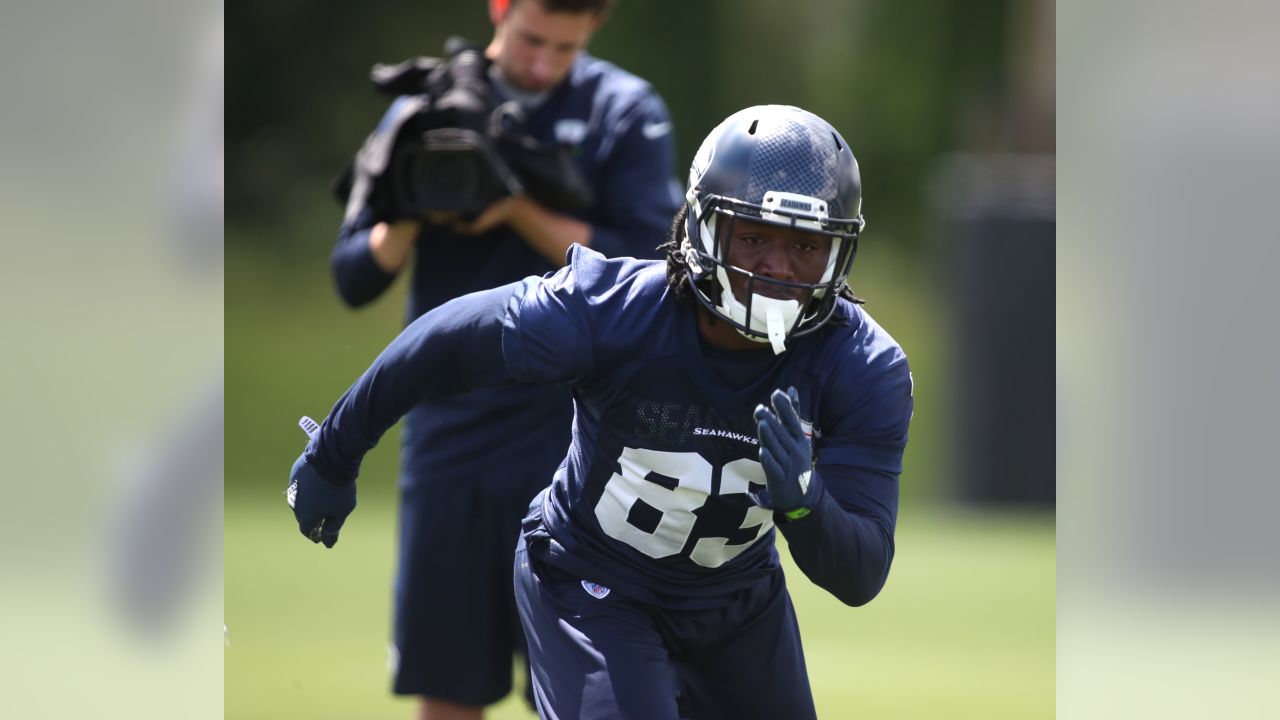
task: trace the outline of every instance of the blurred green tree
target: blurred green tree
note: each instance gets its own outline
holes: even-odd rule
[[[799,104],[831,120],[853,144],[867,179],[866,204],[873,226],[907,249],[918,246],[926,229],[926,182],[938,154],[991,142],[982,127],[994,123],[981,109],[1000,108],[1010,63],[1011,0],[813,0],[782,4],[767,0],[620,0],[590,51],[650,80],[666,99],[676,123],[680,165],[688,164],[697,143],[716,122],[740,107],[763,102]],[[234,3],[227,9],[227,213],[229,246],[247,242],[281,246],[326,242],[340,209],[329,198],[329,183],[386,108],[365,79],[372,63],[440,52],[445,37],[456,33],[483,43],[491,34],[484,1],[440,2],[401,0],[315,4],[284,0],[272,3]]]

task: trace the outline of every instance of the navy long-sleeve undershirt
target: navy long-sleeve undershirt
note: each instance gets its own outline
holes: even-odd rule
[[[790,552],[797,565],[809,579],[849,606],[863,606],[877,595],[886,582],[894,554],[893,530],[875,515],[846,509],[829,493],[824,493],[814,511],[800,520],[779,522],[778,527],[787,540]],[[829,466],[822,469],[820,475],[847,480],[873,473],[859,468]]]
[[[324,478],[335,484],[348,484],[356,479],[364,455],[375,446],[384,433],[419,402],[461,394],[482,387],[499,387],[514,382],[503,361],[501,346],[502,318],[506,304],[521,284],[515,283],[453,299],[413,321],[378,357],[368,370],[341,396],[322,425],[317,438],[307,449],[307,455]]]

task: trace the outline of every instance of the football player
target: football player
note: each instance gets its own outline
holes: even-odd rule
[[[331,547],[353,505],[360,460],[388,427],[420,400],[521,381],[567,386],[575,398],[572,442],[549,487],[533,498],[513,563],[517,604],[529,645],[538,711],[545,718],[803,718],[815,716],[796,620],[773,539],[781,530],[797,565],[808,578],[851,607],[869,602],[883,587],[893,558],[899,475],[912,409],[912,380],[903,350],[860,306],[846,283],[863,226],[858,165],[844,138],[823,119],[793,106],[757,106],[733,114],[708,135],[692,163],[685,203],[673,223],[666,262],[606,258],[585,247],[572,247],[560,272],[459,298],[413,322],[339,400],[291,471],[294,511],[302,534]]]

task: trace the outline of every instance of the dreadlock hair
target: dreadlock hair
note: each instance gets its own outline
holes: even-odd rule
[[[680,303],[696,308],[699,304],[689,285],[685,261],[681,248],[685,235],[686,222],[689,211],[689,203],[683,203],[674,216],[666,240],[655,249],[666,252],[666,280],[669,290]],[[866,301],[856,296],[847,282],[839,293],[840,297],[857,304],[864,304]],[[717,286],[711,289],[718,293]]]
[[[668,288],[680,303],[693,307],[699,306],[687,281],[684,258],[680,248],[685,232],[685,225],[689,210],[688,203],[682,203],[673,218],[666,240],[656,248],[660,251],[665,251],[666,259],[666,280]]]

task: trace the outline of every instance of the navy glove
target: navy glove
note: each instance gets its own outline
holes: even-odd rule
[[[334,485],[323,479],[307,460],[304,452],[293,465],[290,484],[286,492],[288,504],[292,508],[299,525],[300,532],[313,542],[322,543],[330,549],[336,544],[341,527],[356,505],[356,490],[354,482],[341,486]]]
[[[811,441],[804,431],[796,408],[799,403],[798,393],[793,386],[787,393],[775,389],[770,398],[772,409],[762,404],[757,406],[754,415],[757,422],[760,443],[759,458],[765,472],[767,484],[765,490],[751,493],[752,499],[760,506],[779,511],[790,520],[796,520],[810,513],[817,504],[821,494],[821,482],[814,471]]]

